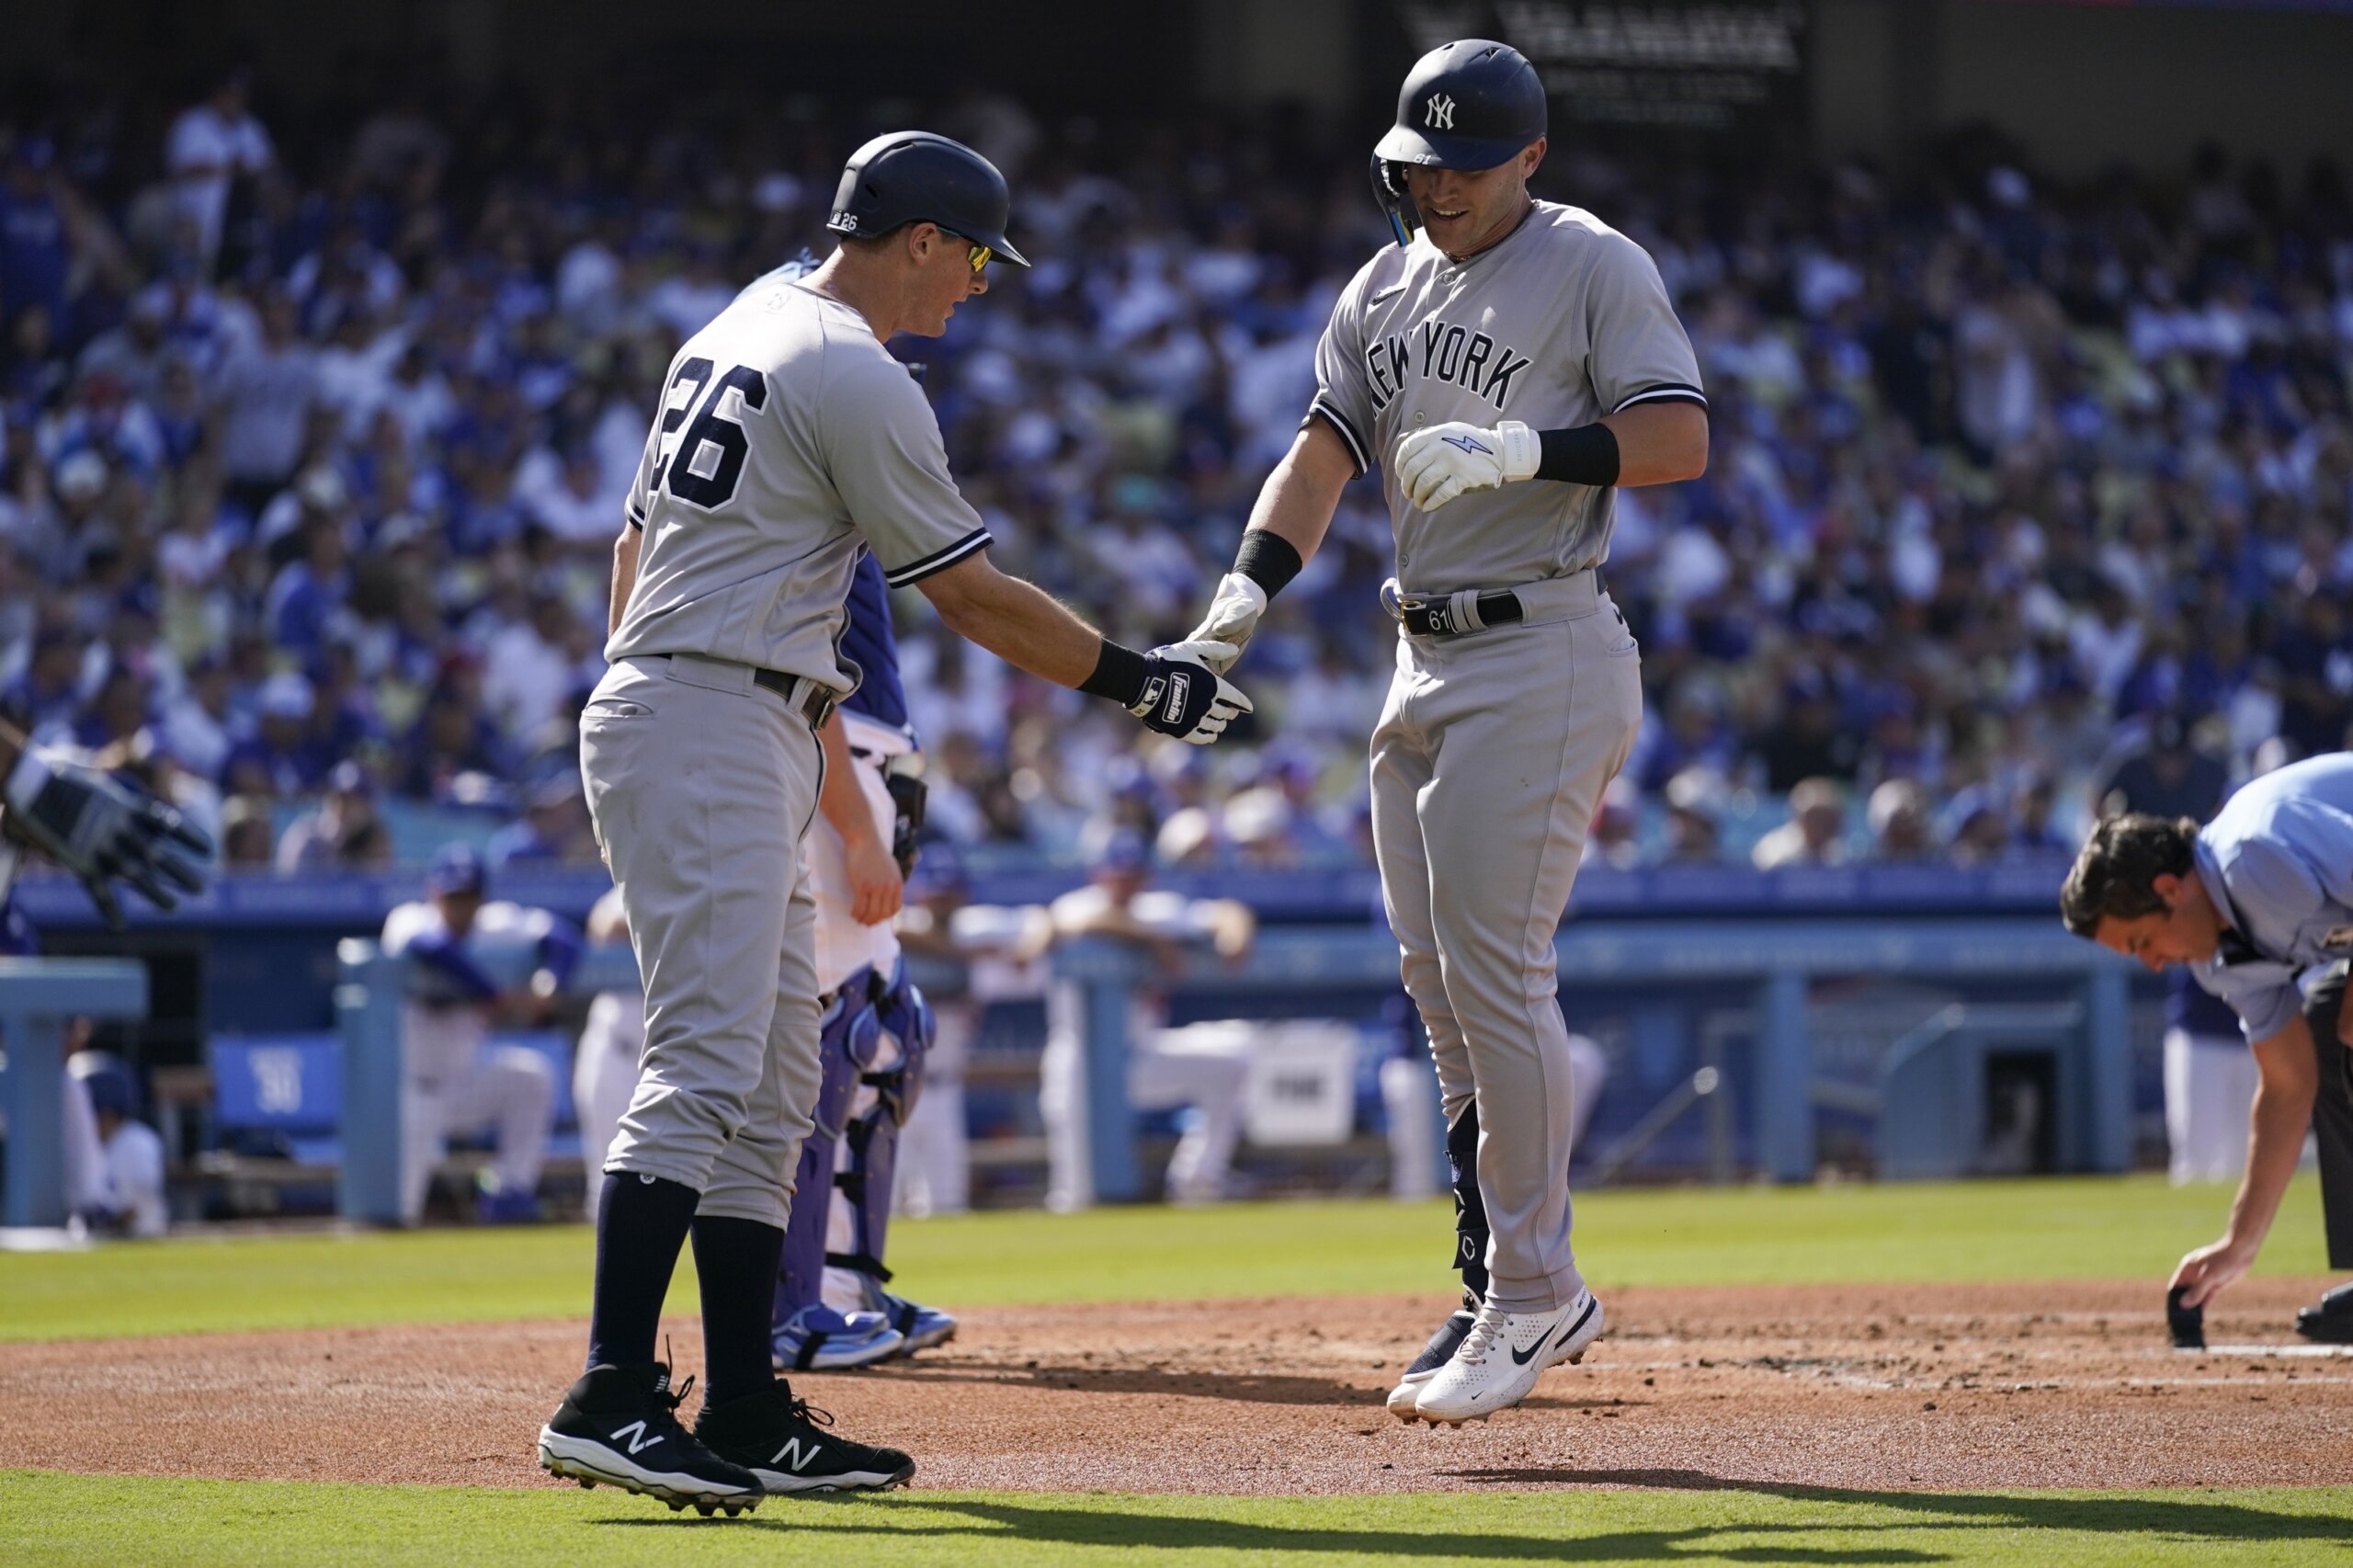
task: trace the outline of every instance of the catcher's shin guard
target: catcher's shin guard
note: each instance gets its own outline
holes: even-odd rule
[[[789,1216],[772,1319],[779,1327],[802,1307],[820,1302],[826,1258],[825,1241],[837,1147],[845,1134],[861,1074],[874,1057],[880,1036],[880,1022],[871,1004],[868,970],[861,969],[838,989],[820,1024],[821,1084],[812,1131],[803,1142],[797,1169],[793,1204]]]
[[[886,1282],[892,1278],[884,1263],[900,1133],[918,1097],[929,1047],[936,1031],[932,1012],[918,988],[908,979],[903,956],[886,983],[877,977],[875,1005],[881,1033],[888,1037],[880,1054],[893,1058],[887,1066],[863,1073],[859,1082],[875,1092],[871,1106],[852,1119],[845,1132],[848,1156],[834,1178],[850,1214],[851,1251],[827,1253],[825,1264]]]
[[[1466,1103],[1458,1119],[1449,1127],[1446,1140],[1456,1212],[1455,1267],[1460,1270],[1465,1289],[1483,1301],[1489,1282],[1485,1258],[1491,1233],[1478,1180],[1476,1160],[1479,1139],[1479,1123],[1475,1100]]]

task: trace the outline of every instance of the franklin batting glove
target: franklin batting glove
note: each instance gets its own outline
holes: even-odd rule
[[[1401,487],[1415,506],[1425,512],[1435,512],[1465,492],[1491,489],[1536,476],[1541,458],[1541,443],[1536,430],[1517,420],[1486,429],[1463,423],[1449,423],[1413,431],[1400,440],[1395,467]]]
[[[1199,746],[1214,743],[1237,715],[1253,711],[1253,702],[1237,687],[1223,679],[1211,664],[1215,659],[1229,666],[1240,652],[1230,643],[1191,640],[1155,648],[1145,655],[1149,671],[1142,698],[1128,709],[1150,729]]]

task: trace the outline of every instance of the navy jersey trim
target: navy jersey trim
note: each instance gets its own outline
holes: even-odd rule
[[[1694,403],[1703,408],[1709,406],[1701,389],[1678,383],[1661,383],[1623,399],[1610,412],[1615,413],[1640,403],[1657,402],[1682,402]]]
[[[642,531],[645,526],[643,514],[632,500],[625,504],[626,519],[629,525]]]
[[[1319,394],[1311,403],[1308,418],[1322,416],[1335,428],[1348,449],[1358,475],[1368,472],[1372,465],[1368,447],[1345,415],[1324,396]]]
[[[885,582],[892,589],[904,587],[949,566],[993,543],[993,539],[986,528],[982,526],[951,545],[894,571],[886,571]]]

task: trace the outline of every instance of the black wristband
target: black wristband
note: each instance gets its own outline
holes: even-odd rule
[[[1265,528],[1246,529],[1235,558],[1234,572],[1258,585],[1270,599],[1302,570],[1303,562],[1296,548],[1286,539]]]
[[[1596,423],[1574,428],[1540,431],[1540,452],[1536,478],[1600,487],[1616,485],[1620,471],[1620,449],[1614,433],[1605,425]]]
[[[1141,699],[1150,675],[1150,665],[1146,655],[1104,638],[1096,668],[1077,688],[1084,693],[1110,699],[1129,709]]]

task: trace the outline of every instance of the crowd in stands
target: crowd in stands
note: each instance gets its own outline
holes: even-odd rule
[[[813,116],[606,113],[407,77],[282,114],[235,75],[165,123],[143,125],[103,98],[0,108],[0,689],[22,725],[140,771],[216,829],[233,865],[383,865],[400,812],[475,813],[498,858],[595,859],[577,786],[574,715],[600,670],[610,547],[670,355],[755,276],[813,246],[842,158],[873,127]],[[1700,481],[1621,494],[1608,582],[1642,640],[1650,722],[1595,828],[1603,861],[2001,858],[2071,847],[2120,767],[2252,772],[2347,743],[2353,714],[2353,202],[2336,169],[2283,174],[2209,151],[2191,168],[2056,184],[1981,138],[1900,178],[1862,165],[1725,170],[1606,156],[1563,140],[1539,177],[1540,193],[1587,206],[1650,248],[1697,346],[1711,404],[1711,462]],[[1337,290],[1385,238],[1356,136],[1254,123],[1043,122],[1007,100],[972,95],[923,119],[987,151],[1010,176],[1027,273],[1003,267],[944,339],[897,346],[922,361],[962,488],[994,527],[999,556],[1140,646],[1181,635],[1197,618],[1313,389],[1313,348]],[[1349,488],[1326,546],[1279,601],[1238,674],[1259,705],[1255,726],[1211,752],[1154,744],[1120,713],[1025,677],[945,633],[913,598],[900,614],[914,717],[933,758],[934,821],[953,837],[1069,855],[1107,820],[1146,830],[1165,861],[1291,863],[1362,855],[1363,745],[1385,688],[1392,631],[1376,599],[1391,554],[1377,479]]]

